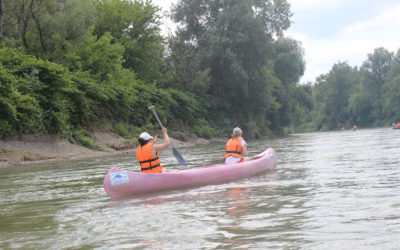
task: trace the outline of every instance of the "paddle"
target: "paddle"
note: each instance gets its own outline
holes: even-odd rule
[[[172,148],[173,153],[176,158],[178,162],[181,166],[187,166],[186,162],[185,161],[179,152],[173,147],[173,146],[171,142],[170,144]],[[162,124],[155,111],[155,106],[151,106],[147,108],[151,110],[153,110],[152,111],[158,122],[162,129],[164,126]]]

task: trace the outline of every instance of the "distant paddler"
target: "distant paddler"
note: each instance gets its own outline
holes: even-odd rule
[[[223,159],[226,164],[230,164],[240,162],[247,161],[248,159],[247,143],[246,142],[242,136],[242,130],[238,127],[237,127],[233,129],[233,133],[232,134],[231,139],[229,139],[225,146],[226,152],[224,156],[223,155]]]

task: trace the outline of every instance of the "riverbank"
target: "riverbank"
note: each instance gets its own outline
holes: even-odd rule
[[[109,132],[93,132],[93,138],[101,150],[93,150],[80,145],[71,143],[66,139],[53,135],[41,135],[37,134],[18,137],[7,138],[6,140],[0,140],[0,168],[4,168],[23,165],[39,164],[75,160],[110,156],[122,154],[134,153],[137,146],[135,139],[130,141],[125,138]],[[224,142],[226,139],[217,139],[209,140],[190,135],[186,141],[181,141],[171,138],[171,141],[175,148],[197,145],[208,144],[218,142]],[[160,143],[163,140],[159,139]]]

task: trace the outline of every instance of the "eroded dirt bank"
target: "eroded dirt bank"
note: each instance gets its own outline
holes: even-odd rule
[[[0,140],[0,168],[10,167],[20,165],[24,165],[74,160],[109,156],[134,152],[137,144],[133,141],[127,144],[126,139],[111,133],[101,132],[94,132],[93,137],[102,150],[93,150],[77,144],[72,144],[69,141],[58,136],[44,135],[27,135],[20,137],[15,137],[4,140]],[[208,140],[191,136],[186,142],[171,139],[175,148],[225,141],[222,139]]]

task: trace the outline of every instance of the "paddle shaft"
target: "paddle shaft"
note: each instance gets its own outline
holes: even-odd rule
[[[186,166],[186,163],[181,155],[173,146],[171,142],[170,143],[173,153],[178,161],[179,164],[183,166]],[[158,122],[162,129],[164,127],[161,122],[156,112],[155,113],[155,109],[154,106],[150,106],[149,109],[151,109]]]
[[[156,112],[155,111],[154,106],[153,106],[148,109],[151,109],[158,122],[162,129],[164,127],[161,122]]]
[[[159,124],[162,129],[164,127],[161,122],[154,108],[154,106],[152,106],[148,109],[151,109]],[[170,144],[172,148],[174,148],[171,142],[171,141],[170,139]]]

